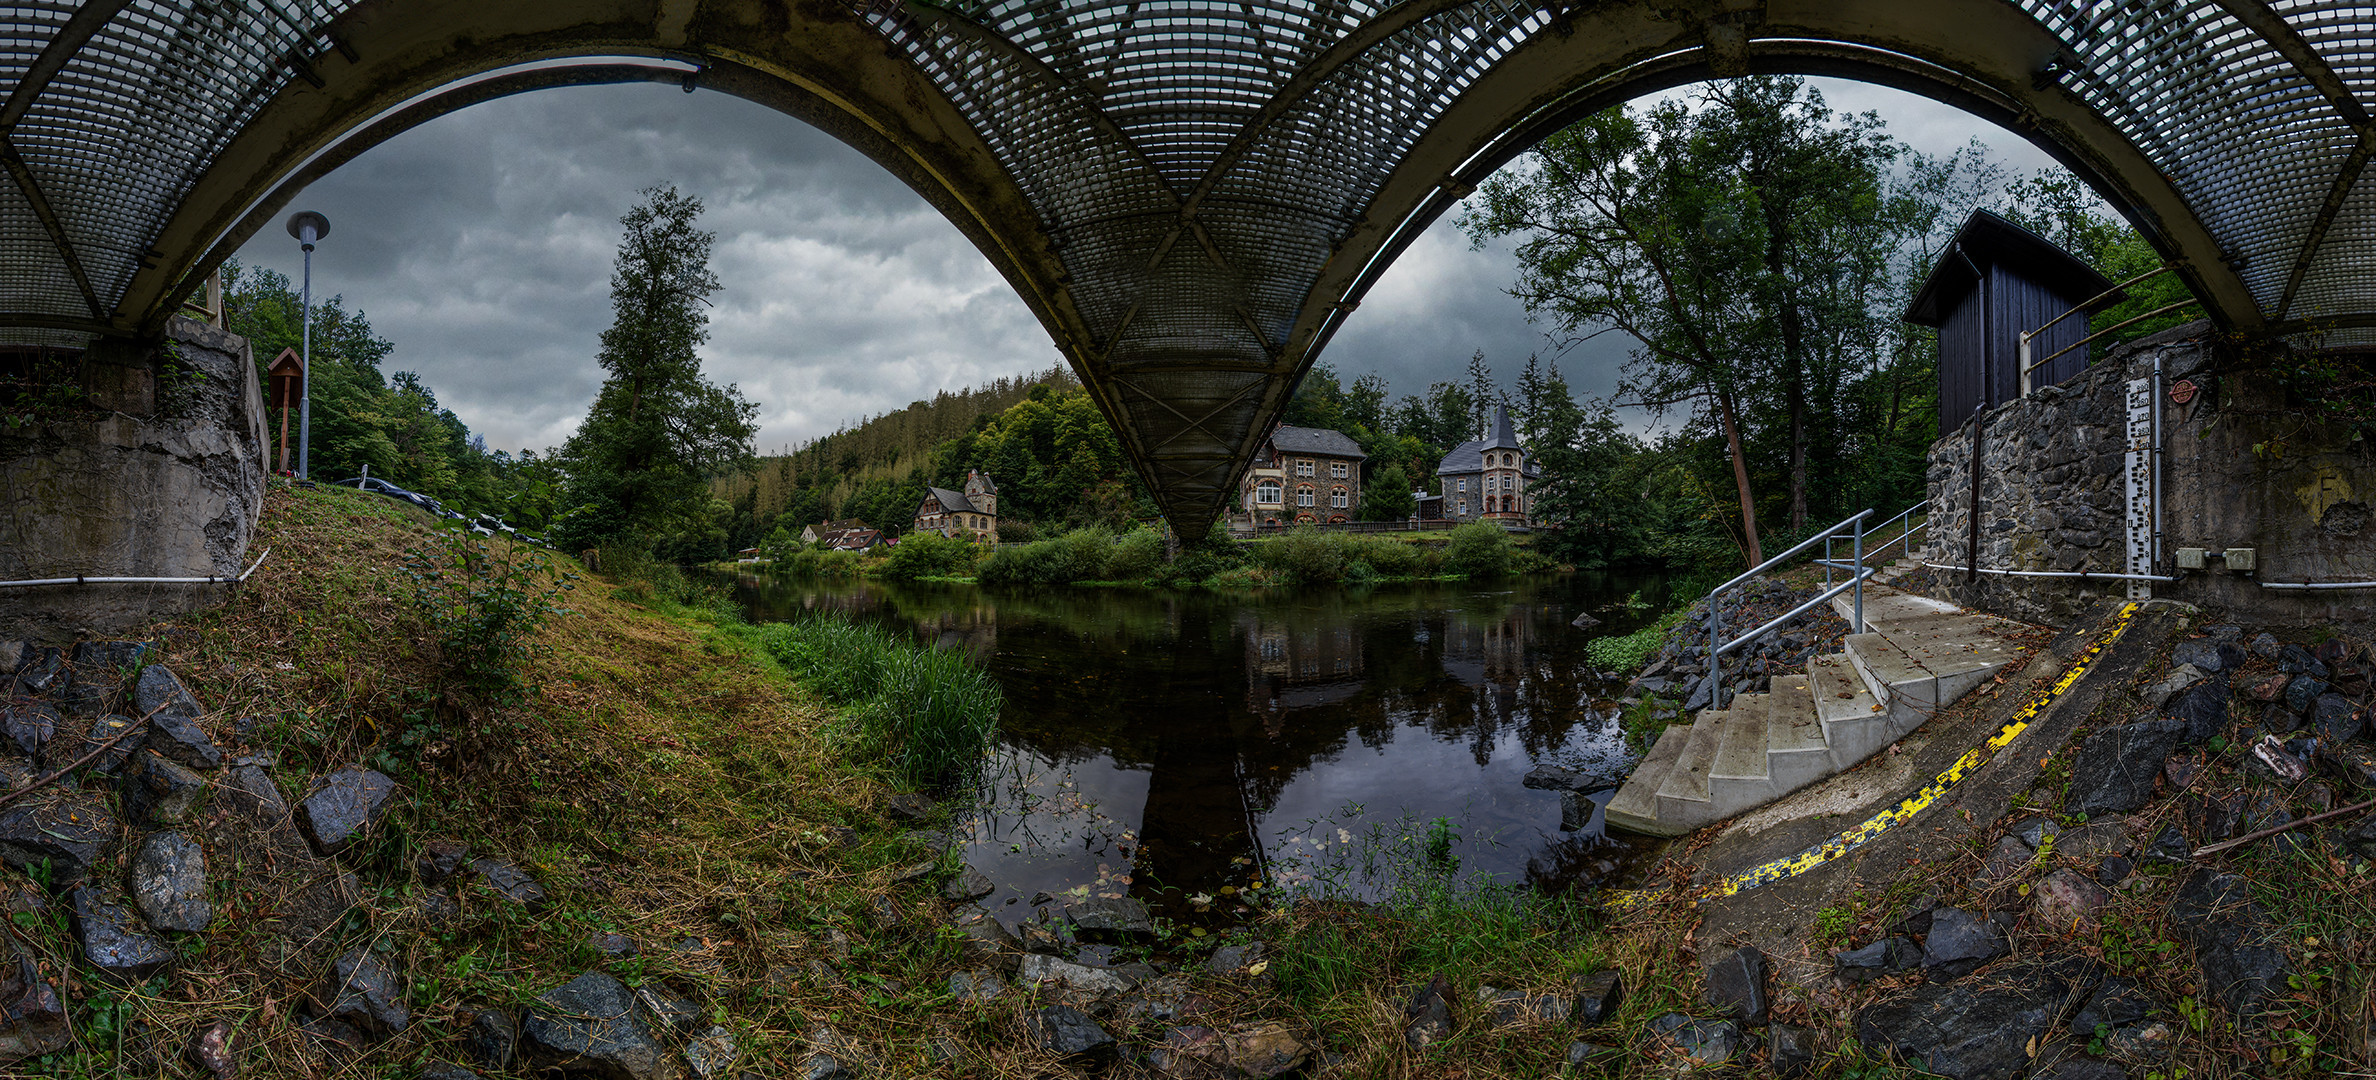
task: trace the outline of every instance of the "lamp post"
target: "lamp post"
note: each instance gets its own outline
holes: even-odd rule
[[[297,475],[300,480],[310,479],[309,464],[310,434],[310,274],[311,256],[317,241],[326,236],[330,227],[325,215],[312,211],[301,211],[289,216],[286,227],[289,234],[300,242],[304,260],[301,318],[301,348],[300,359],[303,369],[300,380],[299,411],[299,442]]]

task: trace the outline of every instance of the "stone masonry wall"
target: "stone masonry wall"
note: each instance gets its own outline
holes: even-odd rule
[[[2196,323],[2134,342],[2061,385],[2042,389],[1983,415],[1978,560],[1980,568],[2121,573],[2125,560],[2127,382],[2150,374],[2160,358],[2164,441],[2162,574],[2180,573],[2181,581],[2154,584],[2152,595],[2293,625],[2366,622],[2376,607],[2376,590],[2310,592],[2266,590],[2258,582],[2376,580],[2376,528],[2370,528],[2369,500],[2376,497],[2376,450],[2340,425],[2316,425],[2288,407],[2281,390],[2254,373],[2224,371],[2205,325]],[[2033,622],[2060,625],[2098,599],[2127,595],[2124,581],[2011,577],[1936,570],[1931,574],[1937,598]],[[1928,562],[1971,567],[1971,426],[1967,425],[1932,445],[1927,474],[1932,513],[1923,556]],[[2229,571],[2219,559],[2200,572],[2171,570],[2179,547],[2255,548],[2258,572]],[[2167,387],[2188,378],[2202,388],[2190,403],[2171,403]]]
[[[84,358],[84,385],[92,408],[0,433],[0,581],[76,576],[174,577],[240,574],[264,492],[264,411],[259,383],[246,340],[194,320],[175,318],[161,344],[96,343]],[[128,629],[154,616],[216,602],[228,592],[222,585],[91,584],[0,589],[0,637],[61,640]]]

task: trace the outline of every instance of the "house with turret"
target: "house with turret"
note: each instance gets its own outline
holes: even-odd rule
[[[913,527],[915,531],[934,531],[944,536],[994,542],[997,537],[997,489],[989,476],[978,471],[969,471],[963,490],[958,492],[929,486],[916,514]]]
[[[1531,524],[1532,488],[1541,476],[1541,468],[1515,437],[1506,407],[1496,405],[1492,426],[1478,439],[1462,442],[1444,456],[1437,471],[1438,497],[1422,500],[1422,516],[1459,522],[1491,521],[1508,526],[1525,526]]]
[[[1237,522],[1265,526],[1346,522],[1352,519],[1361,497],[1361,468],[1366,455],[1352,438],[1335,430],[1279,425],[1274,429],[1241,482],[1241,502],[1232,515]]]

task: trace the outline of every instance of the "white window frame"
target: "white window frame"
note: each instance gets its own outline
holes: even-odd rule
[[[1349,507],[1349,494],[1342,488],[1332,489],[1331,496],[1331,507],[1337,509],[1344,509]]]
[[[1311,477],[1315,475],[1315,465],[1313,461],[1306,459],[1298,459],[1295,464],[1297,477]]]
[[[1466,477],[1461,477],[1456,479],[1456,493],[1466,493]]]
[[[1255,500],[1258,505],[1282,505],[1283,493],[1283,486],[1275,481],[1266,480],[1256,485],[1255,492]]]
[[[1316,506],[1316,493],[1314,489],[1307,485],[1298,488],[1296,493],[1297,507],[1308,508]]]
[[[1348,464],[1344,462],[1331,462],[1331,477],[1337,479],[1342,479],[1348,477]]]

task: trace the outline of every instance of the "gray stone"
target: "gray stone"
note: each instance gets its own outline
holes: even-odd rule
[[[1558,793],[1560,808],[1560,831],[1572,833],[1588,829],[1597,806],[1587,794],[1576,791],[1562,791]]]
[[[134,859],[131,876],[133,898],[149,925],[157,929],[190,932],[202,931],[213,917],[208,896],[206,862],[202,849],[193,840],[178,832],[160,832],[149,835],[142,843]]]
[[[1911,937],[1891,936],[1856,949],[1842,951],[1834,953],[1835,975],[1845,982],[1860,983],[1921,966],[1924,951]]]
[[[1580,1070],[1591,1058],[1610,1052],[1611,1048],[1583,1041],[1572,1041],[1567,1046],[1564,1055],[1564,1062],[1570,1071]]]
[[[2044,965],[2028,964],[1998,971],[1986,978],[1925,981],[1908,994],[1863,1008],[1855,1015],[1854,1032],[1867,1049],[1888,1052],[1909,1063],[1918,1061],[1926,1071],[1955,1080],[2009,1080],[2030,1066],[2029,1050],[2043,1043],[2081,988],[2070,977]]]
[[[1924,944],[1926,968],[1939,969],[1951,975],[1963,974],[2005,953],[2009,949],[2005,932],[1991,920],[1954,907],[1942,907],[1932,911],[1932,925]]]
[[[1614,1019],[1624,999],[1623,973],[1613,969],[1577,976],[1570,984],[1576,995],[1575,1015],[1580,1025],[1589,1026]]]
[[[2228,700],[2230,691],[2225,675],[2204,680],[2176,698],[2168,709],[2169,716],[2187,723],[2187,739],[2192,742],[2204,742],[2223,733],[2229,721]]]
[[[1216,975],[1236,977],[1268,972],[1265,965],[1266,947],[1261,941],[1255,941],[1242,945],[1228,945],[1216,949],[1204,966],[1207,971]]]
[[[481,1009],[474,1013],[469,1027],[464,1034],[464,1048],[472,1059],[487,1068],[500,1071],[509,1068],[517,1055],[519,1039],[519,1026],[510,1011],[499,1009]]]
[[[133,757],[120,782],[125,808],[133,824],[178,825],[192,820],[208,789],[205,780],[195,772],[150,750],[142,750]]]
[[[200,705],[175,674],[163,664],[151,664],[142,669],[132,689],[132,710],[134,715],[152,719],[166,715],[194,718],[202,712]]]
[[[2152,720],[2117,726],[2093,734],[2082,744],[2073,765],[2073,773],[2065,803],[2067,811],[2091,816],[2132,812],[2143,807],[2151,797],[2155,781],[2166,759],[2188,732],[2188,725],[2182,720]]]
[[[254,765],[233,766],[225,775],[218,797],[238,798],[244,805],[240,809],[261,813],[272,818],[281,818],[289,814],[289,808],[279,788],[264,768]]]
[[[1747,1028],[1767,1023],[1769,1007],[1767,988],[1768,971],[1765,955],[1752,945],[1725,954],[1707,969],[1702,999],[1712,1009],[1731,1016]]]
[[[138,740],[129,736],[117,739],[137,723],[132,718],[118,715],[109,715],[93,719],[79,743],[68,753],[60,753],[56,747],[52,751],[61,759],[60,764],[97,754],[86,768],[102,774],[112,775],[119,772],[139,746]]]
[[[2031,1080],[2129,1080],[2127,1072],[2118,1065],[2097,1058],[2083,1057],[2065,1057],[2042,1066],[2032,1074]]]
[[[2014,825],[2013,832],[2023,844],[2034,851],[2045,846],[2046,838],[2059,835],[2061,829],[2052,819],[2041,816],[2034,816]]]
[[[983,873],[970,866],[964,866],[959,873],[943,883],[940,892],[942,899],[956,903],[966,902],[990,895],[996,888],[995,883]]]
[[[2287,644],[2280,649],[2277,658],[2279,671],[2288,674],[2299,674],[2306,673],[2318,679],[2327,679],[2330,675],[2328,668],[2310,652],[2299,645]]]
[[[2344,848],[2362,859],[2376,861],[2376,814],[2370,814],[2341,834],[2340,842]]]
[[[361,1031],[385,1036],[402,1032],[410,1025],[404,982],[366,946],[356,947],[338,958],[320,980],[308,991],[308,1004],[315,1015],[353,1025]]]
[[[381,773],[358,766],[347,766],[329,775],[317,789],[299,804],[298,816],[316,850],[325,855],[342,850],[366,833],[387,811],[395,786],[394,781]]]
[[[854,1080],[859,1075],[845,1067],[838,1059],[827,1053],[816,1053],[805,1060],[798,1074],[803,1080]]]
[[[2269,915],[2251,896],[2244,879],[2205,868],[2194,870],[2182,884],[2170,907],[2171,926],[2187,939],[2202,975],[2204,991],[2233,1017],[2247,1023],[2256,1023],[2286,986],[2288,964]]]
[[[14,671],[10,697],[28,697],[45,695],[63,686],[68,678],[69,670],[65,653],[59,649],[51,647],[35,647],[25,651]]]
[[[522,869],[510,861],[492,857],[481,857],[470,862],[470,868],[503,900],[520,906],[533,913],[542,910],[548,902],[547,892]]]
[[[1022,948],[1022,941],[992,914],[979,908],[959,908],[949,916],[947,926],[959,936],[962,950],[977,961],[990,961],[1012,971],[1013,954]]]
[[[589,944],[596,952],[606,960],[619,960],[631,958],[638,955],[639,947],[632,938],[618,934],[597,932],[590,937]]]
[[[1786,1078],[1802,1075],[1813,1065],[1815,1057],[1815,1033],[1810,1029],[1776,1022],[1768,1027],[1769,1066],[1775,1075]]]
[[[2283,700],[2287,709],[2298,715],[2309,714],[2318,699],[2330,689],[2330,684],[2318,678],[2305,675],[2292,679],[2287,685]]]
[[[338,1020],[320,1017],[308,1017],[299,1024],[299,1030],[308,1036],[320,1048],[344,1054],[349,1054],[366,1049],[370,1040],[354,1026]]]
[[[1114,1038],[1084,1013],[1065,1005],[1054,1005],[1035,1010],[1025,1015],[1025,1025],[1032,1044],[1036,1049],[1072,1061],[1091,1064],[1106,1064],[1117,1057],[1118,1047]]]
[[[2274,636],[2265,632],[2255,634],[2248,644],[2248,650],[2255,655],[2274,660],[2280,653],[2280,644]]]
[[[2037,858],[2032,847],[2016,836],[2006,836],[1998,839],[1972,881],[1973,887],[1986,891],[2013,882],[2029,870]]]
[[[1065,914],[1076,937],[1086,941],[1117,944],[1145,943],[1153,939],[1154,927],[1151,915],[1144,903],[1130,898],[1093,898],[1067,907]]]
[[[994,973],[987,970],[953,973],[947,980],[948,992],[960,1002],[987,1001],[994,1000],[1007,990],[1005,983]]]
[[[2360,737],[2364,729],[2364,713],[2349,699],[2337,693],[2326,693],[2316,699],[2310,711],[2311,723],[2320,736],[2334,743],[2340,743]]]
[[[1743,1040],[1740,1029],[1730,1021],[1697,1019],[1681,1013],[1667,1013],[1653,1020],[1649,1026],[1650,1042],[1654,1051],[1680,1055],[1696,1065],[1712,1065],[1730,1061],[1741,1052]]]
[[[434,1062],[424,1066],[419,1076],[421,1080],[485,1080],[478,1073],[458,1065],[445,1062]]]
[[[1436,976],[1426,983],[1415,987],[1404,1005],[1404,1037],[1406,1045],[1413,1050],[1422,1050],[1450,1036],[1452,1032],[1451,988],[1443,976]]]
[[[636,1000],[647,1019],[661,1034],[674,1037],[684,1037],[700,1025],[702,1014],[699,1007],[692,999],[676,993],[659,983],[647,983],[634,989]]]
[[[885,814],[897,822],[918,822],[930,817],[934,803],[928,798],[918,793],[896,793],[887,800],[884,807]]]
[[[167,711],[150,718],[145,744],[148,749],[189,768],[208,771],[220,768],[224,761],[220,750],[193,717]]]
[[[45,979],[31,957],[21,953],[0,962],[0,1065],[64,1049],[73,1044],[73,1033],[63,1001],[52,982]]]
[[[2096,925],[2098,913],[2111,898],[2099,885],[2076,871],[2066,868],[2050,872],[2039,882],[2031,897],[2033,912],[2046,930],[2059,933],[2092,933]]]
[[[1542,764],[1534,767],[1522,778],[1522,786],[1530,789],[1567,792],[1581,792],[1607,786],[1607,780],[1600,774],[1581,771],[1554,764]]]
[[[2133,862],[2128,858],[2116,855],[2106,857],[2099,862],[2096,877],[2097,884],[2106,889],[2116,888],[2128,880],[2134,869]]]
[[[2072,1034],[2082,1039],[2091,1038],[2117,1027],[2147,1019],[2153,1012],[2153,1002],[2133,981],[2113,975],[2104,979],[2094,993],[2072,1018],[2070,1028]]]
[[[727,1075],[738,1056],[737,1047],[729,1031],[722,1026],[714,1026],[688,1043],[683,1051],[687,1062],[698,1080],[719,1080]]]
[[[1086,1001],[1095,1001],[1128,993],[1137,984],[1130,976],[1115,970],[1096,968],[1041,954],[1031,954],[1022,958],[1017,977],[1019,982],[1026,985],[1054,982]]]
[[[2170,865],[2183,865],[2191,862],[2193,848],[2175,826],[2165,826],[2148,846],[2142,856],[2140,861]]]
[[[414,860],[414,870],[424,884],[433,885],[440,884],[460,873],[469,865],[469,849],[467,845],[454,840],[431,840],[424,843]]]
[[[2203,681],[2207,672],[2192,665],[2180,664],[2141,693],[2142,702],[2150,709],[2159,710],[2173,698]]]
[[[116,838],[120,826],[104,804],[89,795],[67,795],[44,802],[22,803],[0,814],[0,860],[37,876],[46,872],[48,887],[58,891],[83,881],[99,859],[104,846]]]
[[[175,954],[166,944],[142,928],[136,916],[126,906],[88,886],[75,888],[70,896],[70,910],[84,957],[103,982],[118,986],[128,986],[143,981],[171,963]]]
[[[535,1067],[606,1080],[659,1080],[670,1072],[667,1054],[629,989],[612,976],[591,971],[540,996],[529,1008],[521,1027],[521,1057]]]
[[[1480,986],[1477,996],[1479,1003],[1485,1006],[1488,1026],[1495,1029],[1529,1024],[1565,1024],[1573,1010],[1572,999],[1559,995],[1532,994],[1516,990],[1503,990],[1488,986]]]
[[[2204,640],[2181,642],[2173,650],[2170,661],[2175,665],[2190,665],[2207,673],[2231,671],[2243,664],[2244,650],[2239,646]]]
[[[26,703],[8,707],[0,721],[4,726],[9,747],[35,762],[41,761],[44,750],[57,731],[60,723],[59,714],[47,705],[38,703]]]

